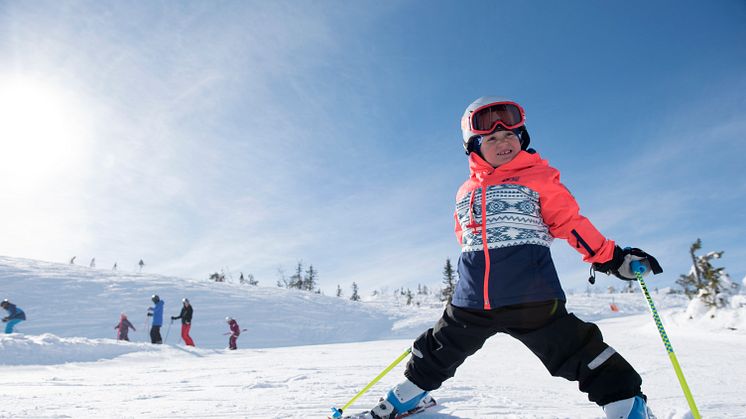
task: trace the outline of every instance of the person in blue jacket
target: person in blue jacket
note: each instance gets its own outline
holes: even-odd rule
[[[163,323],[164,301],[160,299],[158,295],[153,295],[151,299],[155,306],[148,308],[147,317],[153,317],[151,331],[150,329],[151,343],[156,344],[162,344],[162,338],[160,333],[160,329]]]
[[[9,315],[3,318],[2,317],[2,321],[8,323],[6,324],[5,333],[8,334],[13,333],[14,326],[22,321],[26,320],[26,316],[23,310],[19,308],[14,304],[11,303],[8,299],[4,299],[0,304],[0,307],[8,311]]]

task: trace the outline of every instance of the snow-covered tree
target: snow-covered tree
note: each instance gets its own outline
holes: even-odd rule
[[[455,273],[449,258],[447,258],[443,271],[443,281],[444,286],[441,290],[441,301],[446,301],[450,304],[455,289],[456,279]]]
[[[313,265],[309,265],[309,268],[305,271],[305,276],[302,280],[302,289],[309,291],[315,291],[318,279],[318,273],[313,267]]]
[[[702,256],[697,256],[696,251],[702,248],[701,240],[698,239],[690,248],[690,254],[692,258],[693,264],[688,274],[679,276],[681,277],[675,282],[683,288],[685,294],[692,300],[695,296],[703,302],[709,307],[714,307],[718,308],[723,307],[727,304],[731,296],[739,291],[739,285],[731,280],[726,272],[724,267],[714,267],[712,263],[713,259],[720,259],[725,251],[714,252],[710,252]]]
[[[626,283],[623,293],[633,293],[635,292],[635,288],[634,285],[635,281],[625,281]]]
[[[350,300],[355,301],[359,301],[360,299],[360,297],[358,293],[358,286],[355,281],[352,284],[352,296],[351,294]]]
[[[251,274],[248,274],[247,282],[248,280],[248,285],[253,286],[258,286],[259,281],[254,278],[253,274],[249,273]]]
[[[277,274],[278,278],[276,285],[281,288],[289,288],[289,284],[287,279],[282,268],[278,268],[277,270]]]
[[[296,268],[296,272],[291,276],[288,284],[288,288],[303,289],[303,274],[302,261],[298,261]]]

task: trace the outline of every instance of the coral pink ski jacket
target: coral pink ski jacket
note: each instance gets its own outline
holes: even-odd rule
[[[564,239],[580,253],[586,262],[606,262],[612,258],[615,243],[605,238],[579,211],[579,207],[570,192],[561,184],[559,171],[551,167],[538,154],[522,151],[511,161],[495,169],[476,153],[471,153],[469,159],[470,177],[459,189],[456,197],[455,232],[462,249],[458,264],[459,278],[452,302],[456,307],[488,309],[509,305],[565,298],[550,253],[550,246],[554,238]]]

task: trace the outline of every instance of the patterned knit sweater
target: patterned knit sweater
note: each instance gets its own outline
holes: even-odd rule
[[[470,177],[461,187],[456,196],[455,231],[462,250],[458,265],[459,277],[452,303],[458,307],[488,309],[509,305],[565,298],[551,256],[549,248],[554,238],[566,239],[589,262],[604,262],[610,260],[613,254],[614,242],[605,238],[579,211],[578,205],[570,192],[559,182],[559,173],[537,154],[521,151],[513,160],[495,169],[475,153],[470,154]]]

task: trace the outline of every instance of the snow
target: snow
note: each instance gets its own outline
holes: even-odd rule
[[[21,259],[0,257],[0,292],[27,312],[28,320],[19,324],[19,333],[0,336],[0,417],[75,417],[324,418],[333,406],[341,407],[411,344],[411,340],[437,320],[444,306],[434,298],[415,297],[420,306],[408,306],[388,294],[365,298],[360,302],[297,291],[104,270]],[[432,394],[440,404],[417,418],[600,418],[603,412],[578,391],[576,384],[549,375],[538,360],[516,340],[498,334],[464,363],[455,376]],[[713,313],[691,304],[684,296],[653,291],[653,297],[703,418],[745,418],[746,404],[741,392],[745,386],[746,296],[733,296],[730,307]],[[650,405],[659,418],[689,418],[687,404],[641,293],[629,294],[568,294],[568,308],[581,318],[598,323],[607,341],[634,365],[643,378]],[[198,348],[182,346],[176,322],[165,345],[149,345],[144,314],[154,292],[166,301],[166,315],[178,314],[181,298],[188,297],[195,307],[192,333]],[[350,411],[362,410],[374,404],[387,387],[401,380],[403,362],[354,404]],[[116,342],[114,327],[121,311],[126,311],[139,331],[129,333],[133,342]],[[225,315],[234,316],[245,331],[238,340],[239,351],[227,351]],[[621,285],[609,279],[595,289]],[[617,313],[608,309],[611,302],[621,309]]]

